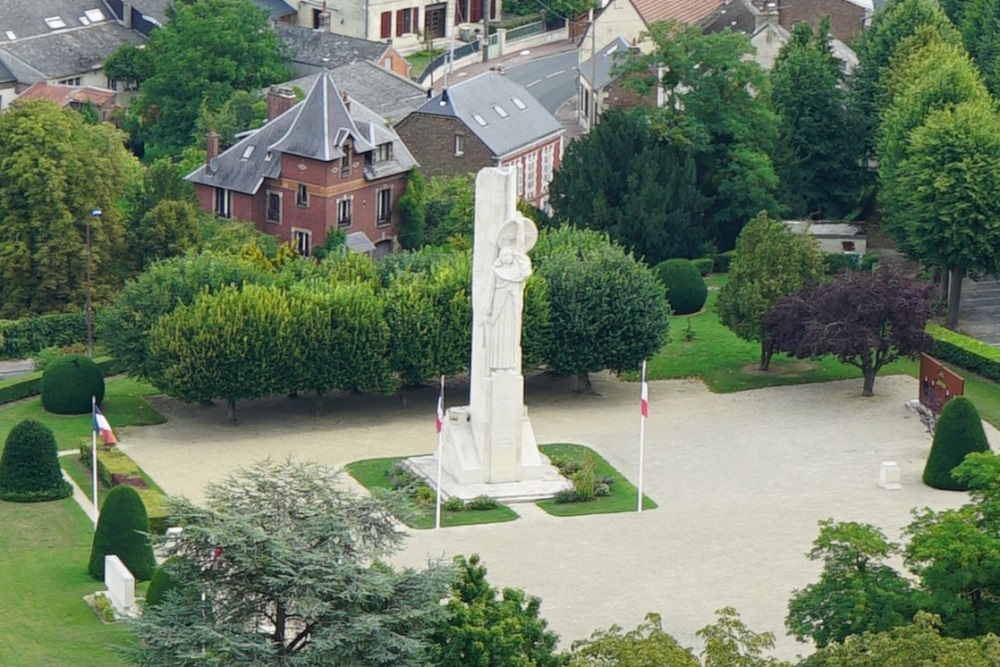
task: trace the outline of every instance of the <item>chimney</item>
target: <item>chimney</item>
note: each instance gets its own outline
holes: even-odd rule
[[[213,173],[210,167],[211,162],[219,155],[219,135],[213,130],[206,135],[206,155],[205,170],[208,175]]]
[[[122,20],[123,26],[127,29],[132,29],[132,0],[123,0]]]
[[[342,102],[345,108],[349,112],[350,110],[350,101],[347,92],[342,90],[341,94]]]
[[[295,102],[295,96],[293,91],[290,87],[282,86],[271,86],[267,95],[267,121],[270,122],[294,106]]]
[[[778,26],[780,14],[777,2],[774,0],[754,0],[755,14],[755,32],[756,32],[767,26]]]

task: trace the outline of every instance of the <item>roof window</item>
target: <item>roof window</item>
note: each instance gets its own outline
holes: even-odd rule
[[[487,121],[480,114],[473,112],[472,115],[473,119],[482,127],[487,127],[488,125]]]
[[[5,35],[8,40],[13,41],[17,39],[16,35],[13,31],[9,30],[5,32]]]
[[[509,118],[509,115],[507,111],[498,105],[494,104],[492,107],[495,112],[502,118],[505,119]]]
[[[50,17],[43,19],[49,28],[54,30],[57,29],[66,28],[67,26],[64,20],[58,16]]]
[[[523,111],[527,109],[527,105],[520,98],[516,96],[512,96],[511,100],[515,106],[519,109]]]
[[[244,150],[242,154],[242,159],[246,160],[250,158],[255,150],[255,145],[250,143]]]
[[[85,17],[91,22],[97,23],[105,20],[106,18],[102,11],[96,8],[94,9],[89,9],[84,12]]]

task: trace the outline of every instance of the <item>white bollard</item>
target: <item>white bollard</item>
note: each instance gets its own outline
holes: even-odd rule
[[[889,490],[898,490],[902,488],[900,482],[901,478],[900,469],[897,463],[892,461],[883,461],[880,466],[879,481],[879,487]]]

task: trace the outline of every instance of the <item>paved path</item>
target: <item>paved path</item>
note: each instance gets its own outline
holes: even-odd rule
[[[917,417],[903,406],[917,391],[915,379],[901,376],[878,379],[875,398],[861,398],[860,380],[714,395],[698,381],[652,382],[645,468],[646,491],[661,507],[649,512],[556,519],[532,507],[517,508],[523,517],[506,524],[414,531],[396,562],[419,567],[430,559],[480,552],[495,586],[519,586],[543,599],[542,612],[566,644],[615,623],[631,629],[651,610],[663,614],[665,628],[684,645],[697,646],[695,630],[714,621],[713,610],[733,604],[752,628],[778,634],[777,655],[788,659],[811,650],[784,635],[783,621],[790,592],[816,579],[818,566],[805,558],[821,519],[854,520],[879,524],[891,539],[898,539],[913,507],[951,508],[964,502],[966,495],[933,490],[919,482],[931,439]],[[168,423],[159,426],[122,429],[123,449],[167,491],[199,500],[205,483],[266,456],[310,458],[336,467],[364,458],[432,452],[436,444],[433,423],[435,393],[431,389],[414,392],[405,408],[398,399],[351,395],[328,399],[317,417],[313,399],[274,398],[241,405],[239,427],[227,427],[225,406],[206,408],[155,398]],[[529,379],[526,396],[539,442],[575,442],[593,447],[634,482],[637,468],[638,387],[603,375],[594,381],[599,397],[578,396],[570,391],[570,383],[542,376]],[[877,488],[879,464],[888,459],[901,465],[903,490],[890,492]],[[468,387],[448,386],[447,405],[463,404]],[[1000,444],[1000,433],[986,426],[995,450]]]
[[[97,518],[97,514],[91,497],[86,494],[64,470],[62,473],[63,477],[71,486],[73,490],[72,497],[83,510],[85,514],[92,522],[96,522]],[[59,457],[63,457],[79,455],[79,451],[75,450],[65,450],[57,452]]]
[[[24,375],[32,372],[34,368],[34,364],[32,360],[6,360],[0,361],[0,381]]]

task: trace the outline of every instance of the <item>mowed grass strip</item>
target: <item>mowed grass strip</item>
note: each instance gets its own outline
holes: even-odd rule
[[[366,488],[370,490],[380,489],[391,490],[388,473],[394,465],[408,457],[386,457],[353,462],[345,466],[345,471]],[[492,510],[467,510],[453,512],[442,508],[441,521],[442,527],[505,522],[516,520],[520,516],[507,506],[502,505]],[[433,528],[435,523],[435,508],[415,506],[415,516],[405,521],[408,526],[415,529],[424,529]]]
[[[557,503],[553,500],[542,501],[536,504],[542,509],[553,516],[565,517],[595,514],[637,511],[637,488],[597,453],[585,446],[572,444],[547,444],[538,447],[550,460],[559,459],[567,459],[579,462],[589,453],[594,460],[597,477],[611,477],[615,480],[611,487],[611,495],[585,502]],[[655,509],[658,505],[644,493],[643,502],[643,509]]]

